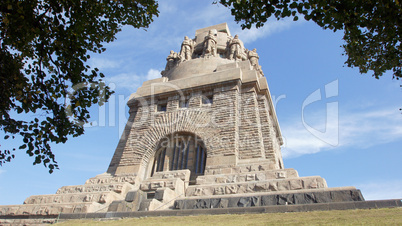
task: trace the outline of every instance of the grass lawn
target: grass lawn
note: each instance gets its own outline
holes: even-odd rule
[[[361,225],[402,225],[402,208],[385,208],[383,209],[362,209],[350,210],[328,211],[300,212],[278,213],[254,214],[243,214],[239,215],[235,214],[217,215],[186,216],[178,217],[155,217],[133,218],[127,218],[119,220],[108,220],[104,221],[94,220],[72,220],[56,224],[58,225],[142,225],[192,225],[279,225]]]

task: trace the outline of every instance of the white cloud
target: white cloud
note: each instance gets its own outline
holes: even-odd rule
[[[154,69],[150,69],[147,74],[146,76],[147,80],[149,80],[159,78],[161,77],[161,71]]]
[[[106,82],[113,88],[113,83],[115,88],[119,89],[121,88],[125,88],[129,90],[134,92],[137,88],[141,86],[144,81],[156,78],[161,77],[160,72],[159,70],[154,69],[150,69],[147,73],[146,75],[139,75],[135,74],[123,73],[117,75],[109,78],[105,78]]]
[[[333,146],[311,134],[303,125],[301,119],[286,122],[282,127],[282,134],[284,137],[285,144],[283,147],[283,157],[295,157],[306,154],[311,154],[335,148],[344,147],[348,147],[367,148],[376,145],[396,141],[402,139],[402,130],[400,126],[402,123],[402,119],[396,109],[384,110],[369,110],[365,109],[365,111],[341,112],[338,124],[334,121],[327,121],[325,112],[319,112],[314,115],[315,121],[320,122],[310,126],[318,130],[321,128],[332,128],[338,126],[339,131],[338,144]]]
[[[92,58],[89,60],[89,64],[93,67],[95,67],[99,69],[108,69],[117,68],[122,64],[119,62],[108,59],[102,58]]]
[[[357,187],[361,190],[363,195],[366,200],[371,200],[392,199],[401,199],[402,197],[402,180],[394,180],[392,181],[379,181],[362,184],[355,186]]]
[[[1,169],[0,170],[0,175],[4,174],[6,171]]]
[[[116,89],[122,88],[126,88],[131,90],[134,91],[142,84],[142,80],[140,76],[133,74],[123,73],[109,78],[105,78],[105,80],[109,83],[109,87],[112,84],[114,84]]]
[[[258,39],[263,38],[290,28],[291,26],[305,22],[305,20],[300,20],[296,22],[294,21],[290,18],[286,18],[281,20],[271,19],[266,22],[264,26],[257,29],[257,28],[253,27],[249,29],[242,30],[237,26],[231,31],[232,35],[238,34],[240,39],[246,44],[247,43],[253,42],[257,40]]]

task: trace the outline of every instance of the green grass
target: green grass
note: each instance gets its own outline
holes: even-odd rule
[[[56,224],[59,225],[142,225],[192,225],[279,225],[402,225],[402,208],[393,208],[385,209],[366,209],[350,210],[328,211],[300,212],[278,213],[254,214],[243,214],[239,215],[235,214],[217,215],[186,216],[180,217],[154,217],[132,218],[127,218],[119,220],[109,220],[105,221],[93,220],[72,220]]]

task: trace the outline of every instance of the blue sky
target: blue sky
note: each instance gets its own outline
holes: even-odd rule
[[[24,153],[16,153],[16,159],[0,168],[0,205],[13,204],[21,204],[29,195],[53,194],[62,186],[83,184],[88,179],[106,171],[128,117],[128,109],[125,104],[129,96],[146,80],[159,77],[166,64],[166,58],[170,50],[179,51],[184,36],[194,37],[195,30],[220,23],[227,22],[232,35],[237,34],[248,49],[256,48],[275,103],[278,118],[285,144],[282,148],[285,167],[297,169],[300,176],[308,176],[319,175],[325,178],[330,187],[353,186],[361,189],[365,199],[379,199],[402,198],[402,179],[400,175],[402,171],[402,115],[398,109],[402,107],[400,82],[393,79],[390,72],[377,81],[369,74],[361,75],[356,68],[348,68],[343,64],[346,59],[342,54],[342,32],[336,33],[322,29],[312,22],[301,21],[295,22],[290,20],[270,21],[261,29],[241,30],[240,25],[235,23],[228,9],[218,5],[212,5],[210,1],[186,1],[169,0],[160,2],[160,17],[155,20],[146,31],[126,27],[118,34],[115,42],[105,45],[107,51],[100,55],[93,53],[90,64],[99,68],[106,76],[106,81],[116,92],[104,107],[95,106],[91,108],[93,126],[87,128],[84,136],[70,139],[66,144],[52,146],[61,169],[50,175],[43,166],[31,166],[34,159],[30,158]]]

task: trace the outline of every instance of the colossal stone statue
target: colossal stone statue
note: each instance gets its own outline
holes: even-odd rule
[[[179,58],[178,53],[177,53],[172,50],[171,49],[170,53],[166,59],[167,61],[166,65],[165,70],[160,73],[163,75],[168,71],[177,65],[178,63]]]
[[[214,32],[213,34],[213,30],[209,30],[208,34],[209,35],[205,36],[204,43],[203,42],[204,47],[203,56],[208,56],[213,55],[211,56],[216,56],[217,52],[217,46],[216,48],[217,42],[217,37],[216,39]]]
[[[238,39],[238,35],[235,35],[235,37],[229,41],[228,46],[229,44],[229,54],[228,58],[231,60],[247,60],[241,40]]]
[[[256,51],[256,49],[255,47],[252,51],[248,51],[248,58],[250,61],[251,66],[257,71],[258,71],[261,76],[264,76],[264,74],[258,61],[259,61],[259,56]]]
[[[192,56],[194,49],[194,41],[188,38],[188,36],[185,36],[182,44],[180,53],[180,57],[182,61],[189,60],[193,59],[192,58]]]
[[[259,57],[256,51],[256,49],[255,47],[252,51],[248,51],[248,58],[250,61],[251,65],[255,68],[257,68],[258,64],[259,65],[258,63]]]

